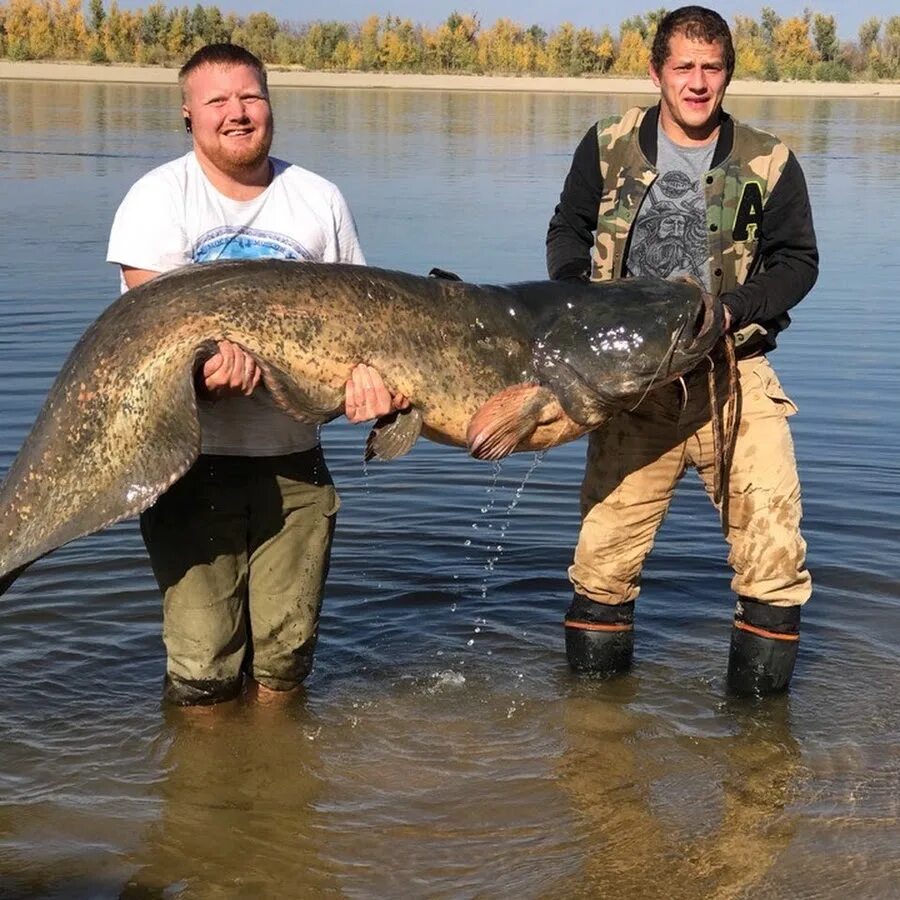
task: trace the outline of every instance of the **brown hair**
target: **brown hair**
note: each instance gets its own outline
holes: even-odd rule
[[[670,39],[674,34],[679,33],[690,39],[711,43],[720,42],[722,46],[727,79],[727,84],[731,80],[735,65],[735,55],[731,32],[725,20],[716,11],[700,6],[685,6],[668,13],[660,22],[654,38],[651,53],[651,64],[655,72],[660,73],[670,53]]]
[[[206,65],[231,66],[245,65],[255,70],[265,93],[268,94],[267,77],[266,71],[262,61],[249,51],[238,45],[230,43],[215,43],[206,45],[195,52],[179,70],[178,79],[183,99],[185,95],[185,84],[187,79],[193,71]]]

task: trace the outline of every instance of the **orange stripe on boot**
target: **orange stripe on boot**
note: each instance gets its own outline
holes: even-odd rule
[[[590,623],[578,621],[564,620],[565,627],[578,629],[588,631],[613,632],[624,632],[633,630],[633,625],[625,623]]]
[[[769,631],[762,628],[739,621],[735,621],[733,627],[756,635],[765,638],[786,641],[799,641],[799,634],[788,634]]]

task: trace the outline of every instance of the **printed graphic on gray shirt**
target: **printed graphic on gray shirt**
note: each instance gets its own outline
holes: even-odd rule
[[[660,173],[647,195],[638,213],[628,255],[627,268],[630,275],[665,278],[687,275],[693,277],[709,289],[709,252],[703,177],[708,170],[715,144],[697,148],[676,146],[660,129],[658,144],[657,168]]]

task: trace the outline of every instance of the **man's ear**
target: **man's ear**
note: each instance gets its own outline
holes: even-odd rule
[[[182,112],[185,129],[188,134],[192,134],[192,125],[191,121],[190,112],[187,106],[183,104],[182,108]]]
[[[653,83],[656,87],[660,87],[660,81],[659,76],[653,66],[652,62],[648,62],[648,72],[651,79]]]

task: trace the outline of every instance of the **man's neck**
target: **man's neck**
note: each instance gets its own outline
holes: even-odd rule
[[[217,191],[230,199],[238,201],[246,201],[254,199],[264,192],[271,182],[273,175],[273,167],[269,157],[251,169],[244,169],[233,172],[227,172],[213,165],[199,153],[195,152],[196,158],[208,180]]]
[[[699,129],[686,129],[674,122],[666,113],[665,109],[660,109],[659,126],[669,139],[675,144],[682,147],[699,147],[706,146],[718,138],[721,122],[721,111],[719,111],[710,123]]]

